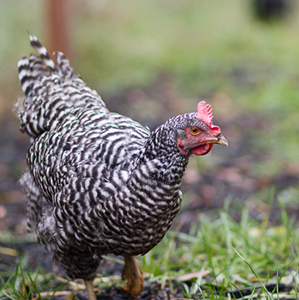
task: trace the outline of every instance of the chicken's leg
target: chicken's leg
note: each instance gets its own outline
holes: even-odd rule
[[[127,279],[127,285],[122,287],[122,288],[130,294],[133,298],[137,298],[139,294],[144,288],[144,280],[142,270],[140,263],[136,257],[127,255],[123,255],[125,260],[125,263],[122,275],[122,279],[125,280]]]
[[[93,288],[93,281],[89,280],[84,280],[85,286],[86,286],[86,290],[88,295],[88,299],[91,300],[96,300],[96,298]]]

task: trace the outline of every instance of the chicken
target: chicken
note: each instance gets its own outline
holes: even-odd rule
[[[211,106],[204,101],[198,103],[197,112],[187,113],[171,118],[153,132],[139,123],[125,116],[115,113],[109,112],[100,96],[86,85],[73,71],[63,53],[55,53],[56,67],[45,49],[35,36],[30,36],[31,44],[39,53],[38,58],[32,55],[19,60],[18,66],[20,82],[26,97],[23,104],[16,103],[17,113],[21,123],[20,130],[27,133],[31,138],[31,144],[27,154],[28,169],[20,180],[27,197],[28,228],[35,231],[39,242],[52,252],[54,260],[60,264],[71,279],[84,278],[89,299],[96,299],[93,291],[92,282],[103,255],[111,254],[124,256],[125,262],[123,276],[128,282],[125,288],[132,297],[136,298],[143,289],[144,283],[141,267],[136,255],[144,255],[159,243],[170,227],[180,208],[182,197],[180,186],[190,155],[204,155],[211,151],[214,144],[229,145],[218,127],[212,123],[213,116]]]

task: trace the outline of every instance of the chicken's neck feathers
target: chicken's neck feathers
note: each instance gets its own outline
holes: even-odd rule
[[[130,177],[136,176],[137,170],[142,169],[142,176],[146,176],[149,181],[153,180],[157,181],[161,181],[168,184],[170,186],[179,188],[180,184],[188,163],[188,158],[181,153],[178,148],[176,142],[176,135],[174,129],[169,124],[169,120],[166,123],[160,126],[154,131],[150,135],[135,162],[135,167],[133,173]]]

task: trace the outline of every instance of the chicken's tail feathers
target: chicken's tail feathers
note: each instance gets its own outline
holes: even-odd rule
[[[29,35],[31,46],[39,53],[42,60],[47,67],[53,71],[57,71],[55,67],[55,65],[53,61],[50,57],[47,50],[41,43],[37,38],[37,37],[33,35]]]
[[[53,61],[50,57],[48,53],[46,48],[40,43],[36,36],[29,35],[31,46],[36,49],[40,55],[39,58],[31,54],[29,58],[25,57],[21,58],[18,62],[19,81],[21,82],[22,89],[26,96],[28,96],[30,92],[33,88],[34,84],[40,76],[49,76],[50,73],[57,72],[55,65]]]
[[[56,126],[69,112],[74,107],[81,107],[96,106],[96,108],[103,111],[107,111],[105,104],[95,90],[90,89],[73,71],[68,60],[62,52],[54,52],[56,65],[49,55],[46,49],[35,36],[29,35],[31,45],[39,54],[39,56],[30,55],[30,58],[25,57],[21,58],[18,63],[19,79],[26,98],[22,104],[17,101],[16,108],[18,116],[21,121],[21,131],[24,131],[34,138]]]

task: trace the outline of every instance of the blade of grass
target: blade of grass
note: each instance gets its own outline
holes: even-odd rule
[[[233,249],[236,253],[246,264],[250,269],[255,276],[258,280],[263,288],[267,295],[270,300],[273,300],[273,298],[271,294],[269,292],[263,283],[260,279],[255,271],[242,255],[234,248]]]
[[[297,276],[298,272],[297,271],[294,277],[294,287],[296,298],[298,300],[298,296],[297,283]]]
[[[279,281],[280,281],[278,277],[279,277],[278,274],[278,269],[277,272],[277,277],[278,279],[276,283],[276,288],[277,300],[279,300]]]
[[[225,231],[226,242],[227,248],[227,249],[230,253],[232,248],[231,237],[231,232],[228,220],[228,216],[227,213],[221,212],[220,215],[221,220],[223,224]]]
[[[232,282],[230,281],[228,281],[230,284],[231,285],[239,292],[242,298],[243,298],[243,295],[239,288]],[[236,299],[235,293],[234,293],[232,289],[231,290],[231,291],[233,295],[234,299]]]
[[[36,284],[35,280],[33,280],[29,272],[27,272],[27,276],[28,276],[31,283],[39,297],[39,299],[43,299]]]

